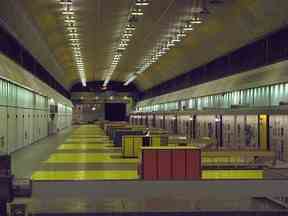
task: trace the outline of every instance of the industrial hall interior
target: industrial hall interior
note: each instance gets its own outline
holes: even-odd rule
[[[0,0],[0,216],[157,216],[288,216],[288,0]]]

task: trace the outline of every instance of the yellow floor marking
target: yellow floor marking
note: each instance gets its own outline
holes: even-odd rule
[[[136,159],[127,159],[121,158],[122,153],[55,153],[51,155],[50,156],[46,163],[136,163],[139,161]],[[113,158],[110,156],[114,156],[118,158]]]
[[[68,139],[64,141],[67,143],[80,143],[78,144],[85,143],[100,143],[98,144],[104,143],[102,144],[108,143],[112,143],[112,141],[108,140],[72,140]]]
[[[93,130],[94,131],[81,132],[77,131],[79,132],[72,132],[71,135],[104,135],[106,134],[101,131]]]
[[[81,136],[77,135],[73,135],[68,138],[109,138],[104,136],[99,136],[85,135]]]
[[[116,149],[121,150],[121,148],[111,147],[114,145],[104,144],[63,144],[58,147],[58,150],[86,150],[103,149],[114,150]]]
[[[87,138],[69,138],[66,140],[77,141],[109,141],[109,138],[89,138],[85,137]]]
[[[138,175],[136,170],[127,171],[125,170],[120,170],[90,171],[86,171],[82,170],[84,171],[38,171],[34,172],[31,178],[34,180],[123,180],[138,179]]]
[[[202,179],[263,179],[263,170],[203,170],[202,173]]]
[[[96,145],[106,147],[113,147],[114,145],[110,142],[99,143],[97,142],[81,142],[77,143],[73,142],[72,143],[70,142],[66,142],[62,144],[69,145]]]

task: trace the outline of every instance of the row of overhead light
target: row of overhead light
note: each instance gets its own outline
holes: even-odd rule
[[[83,86],[85,87],[86,86],[86,82],[85,67],[84,60],[81,49],[81,44],[79,31],[75,13],[75,9],[73,6],[73,0],[59,0],[59,4],[62,6],[61,11],[61,13],[64,19],[64,26],[65,26],[70,46],[73,52],[74,61]]]
[[[109,83],[114,72],[116,68],[119,63],[124,51],[126,50],[129,43],[135,31],[136,27],[136,22],[138,21],[138,17],[144,15],[144,11],[143,7],[149,5],[151,0],[135,0],[128,16],[128,22],[125,27],[121,34],[120,38],[120,42],[113,56],[113,60],[111,65],[108,71],[104,75],[104,82],[103,87],[107,87],[108,83]]]
[[[138,76],[144,72],[162,56],[163,56],[170,50],[184,39],[187,35],[187,33],[193,31],[196,26],[202,23],[203,23],[203,19],[201,17],[201,13],[202,9],[200,8],[194,9],[196,8],[194,8],[192,13],[190,14],[188,20],[186,15],[183,16],[183,19],[181,18],[178,20],[186,20],[183,22],[179,21],[174,23],[174,25],[172,25],[172,28],[168,29],[168,33],[161,39],[157,42],[155,47],[149,52],[147,56],[145,56],[141,63],[136,68],[136,72],[129,74],[124,85],[126,86],[128,85],[135,80]]]

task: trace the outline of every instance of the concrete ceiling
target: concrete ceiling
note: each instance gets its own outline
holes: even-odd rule
[[[220,4],[210,4],[208,0],[207,7],[209,11],[204,23],[196,27],[185,39],[163,56],[147,70],[138,77],[136,84],[142,91],[166,81],[228,53],[246,44],[254,41],[269,33],[279,29],[287,24],[288,18],[288,1],[280,0],[225,0]],[[74,0],[77,11],[76,15],[80,24],[81,42],[83,46],[83,53],[87,67],[86,73],[87,81],[102,80],[104,74],[111,65],[111,56],[113,52],[113,46],[118,46],[121,27],[127,23],[127,18],[131,4],[131,0]],[[131,72],[135,72],[136,67],[172,24],[184,12],[188,2],[194,0],[152,0],[152,4],[145,8],[144,16],[139,19],[136,31],[111,80],[124,81]],[[79,76],[73,65],[73,57],[65,31],[59,5],[56,0],[18,0],[31,18],[43,36],[58,62],[65,70],[65,77],[58,78],[71,87],[75,83],[80,81]]]

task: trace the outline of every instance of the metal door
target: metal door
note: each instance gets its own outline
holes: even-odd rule
[[[17,149],[18,149],[24,146],[24,115],[23,117],[24,113],[23,112],[24,110],[20,108],[19,109],[18,107],[16,116],[17,122]]]
[[[28,109],[24,109],[23,112],[24,114],[23,115],[24,117],[23,122],[24,120],[23,125],[25,126],[23,126],[24,142],[24,146],[26,146],[30,144],[30,118],[29,114],[30,114]]]
[[[44,132],[45,130],[44,136],[47,137],[48,135],[48,111],[45,111],[45,119]]]
[[[38,139],[38,110],[33,110],[33,143],[37,141]]]
[[[8,153],[10,153],[16,150],[17,148],[17,121],[16,117],[17,113],[17,109],[15,108],[9,107],[8,109],[8,113],[7,118],[8,118],[7,122],[8,122],[7,132],[8,136],[7,135],[8,141]]]
[[[0,107],[0,120],[1,124],[0,131],[0,152],[2,153],[6,153],[8,152],[7,137],[7,108],[5,107]]]
[[[34,136],[33,135],[34,131],[34,127],[33,116],[34,113],[32,109],[29,109],[28,112],[28,130],[27,128],[28,134],[28,144],[32,144],[34,140]]]

